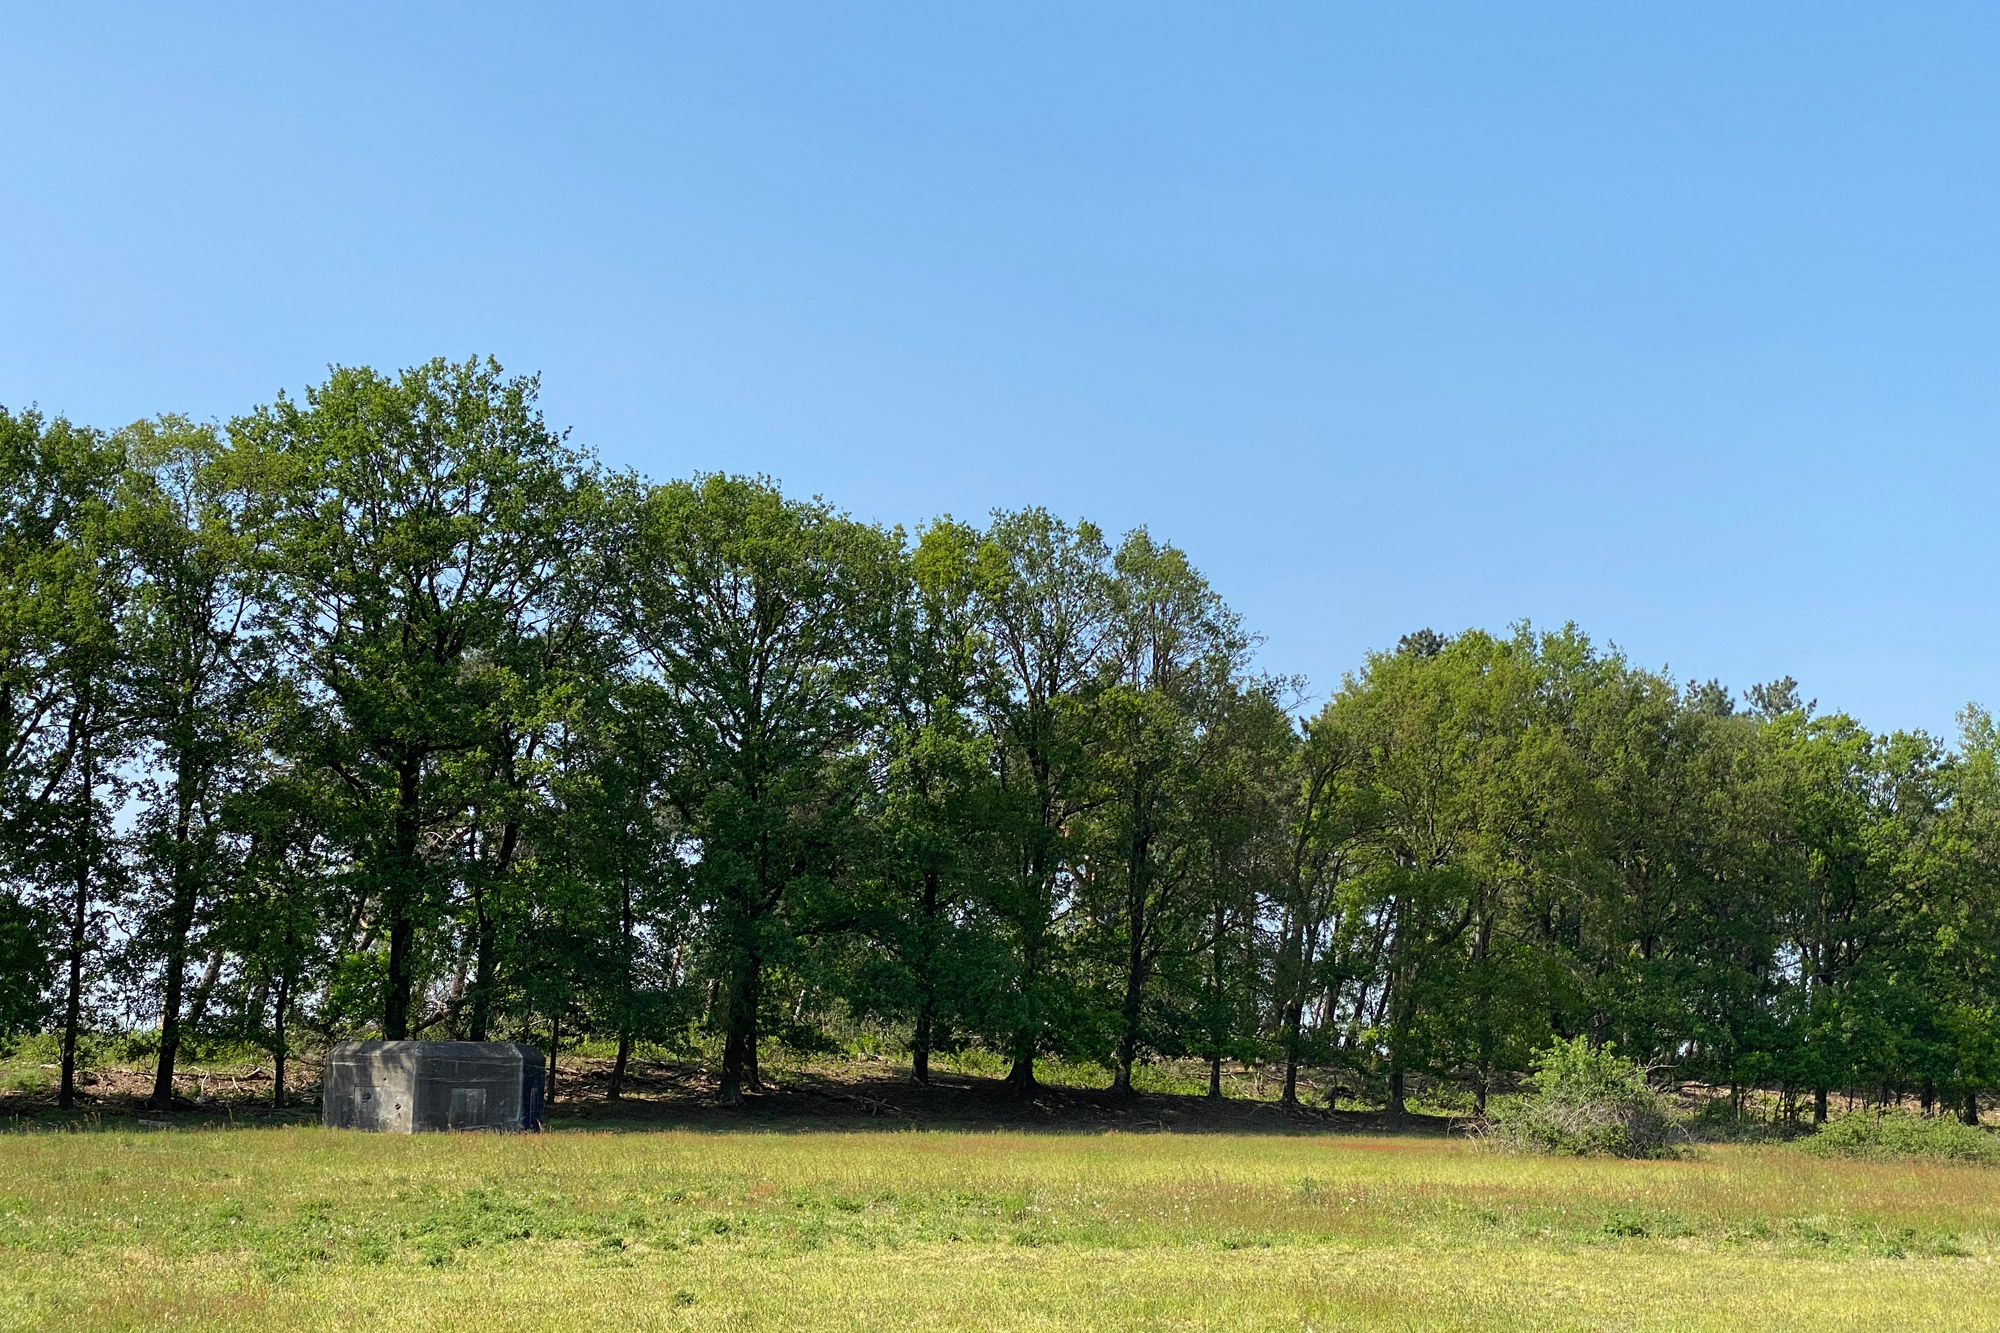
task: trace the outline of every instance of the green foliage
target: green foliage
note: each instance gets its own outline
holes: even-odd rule
[[[0,1027],[57,1030],[65,1102],[94,1028],[141,1027],[157,1056],[155,1105],[170,1104],[178,1050],[220,1040],[254,1044],[277,1064],[328,1039],[372,1033],[601,1043],[621,1066],[648,1041],[720,1053],[727,1098],[756,1090],[760,1050],[825,1051],[857,1021],[900,1034],[919,1079],[935,1052],[1033,1088],[1038,1063],[1137,1095],[1242,1063],[1286,1097],[1334,1085],[1400,1113],[1483,1108],[1568,1032],[1714,1089],[1772,1090],[1792,1122],[1823,1117],[1837,1089],[1900,1092],[1972,1120],[2000,1083],[2000,739],[1988,714],[1968,708],[1955,748],[1920,734],[1878,735],[1778,680],[1743,695],[1642,668],[1576,630],[1418,631],[1366,659],[1306,718],[1304,682],[1257,676],[1250,633],[1182,551],[1140,528],[1119,538],[1038,507],[888,530],[747,476],[657,482],[609,474],[540,417],[537,382],[484,361],[436,361],[391,375],[353,367],[216,429],[165,416],[110,435],[32,413],[0,413]],[[1637,1109],[1537,1092],[1551,1143],[1644,1151]],[[1550,1090],[1568,1087],[1559,1054],[1543,1058]]]
[[[56,982],[51,923],[21,898],[0,892],[0,1052],[12,1038],[38,1030],[49,1016],[49,998]]]
[[[1821,1156],[1894,1160],[1927,1160],[2000,1165],[2000,1138],[1990,1131],[1944,1116],[1922,1117],[1905,1114],[1862,1111],[1836,1117],[1797,1143],[1802,1150]]]
[[[426,833],[470,800],[503,805],[511,795],[508,745],[522,730],[515,709],[538,711],[537,679],[522,680],[522,668],[548,662],[536,646],[556,618],[571,565],[593,548],[583,524],[590,507],[579,482],[583,462],[541,421],[532,378],[505,378],[496,363],[438,361],[389,378],[366,369],[340,369],[298,403],[284,398],[231,424],[229,451],[220,464],[235,485],[256,550],[262,620],[288,662],[291,689],[273,729],[279,750],[296,768],[331,778],[318,788],[388,948],[381,1029],[391,1037],[406,1036],[421,998],[434,923],[447,913],[456,865]],[[453,763],[475,756],[494,761],[470,767]],[[467,790],[474,776],[489,784],[486,791]]]
[[[1514,1150],[1577,1156],[1602,1154],[1623,1157],[1672,1156],[1677,1128],[1670,1101],[1651,1087],[1645,1068],[1607,1046],[1594,1046],[1582,1036],[1553,1044],[1534,1055],[1532,1091],[1509,1099],[1494,1112],[1487,1136],[1497,1145]]]
[[[810,980],[817,971],[798,949],[799,928],[818,929],[830,882],[855,840],[866,774],[856,750],[871,732],[896,591],[905,571],[887,534],[836,514],[823,504],[790,501],[763,480],[709,476],[648,489],[635,497],[620,560],[629,580],[623,623],[649,671],[647,704],[659,716],[664,752],[654,758],[670,807],[701,852],[691,868],[690,886],[709,916],[708,964],[722,985],[723,1096],[733,1102],[754,1082],[758,1034],[783,968]]]

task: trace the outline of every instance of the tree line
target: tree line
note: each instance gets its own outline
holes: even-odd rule
[[[1266,1065],[1296,1102],[1303,1074],[1402,1109],[1413,1079],[1456,1085],[1482,1106],[1552,1040],[1582,1037],[1735,1096],[1775,1089],[1793,1113],[1824,1120],[1831,1092],[1904,1097],[1972,1119],[2000,1078],[2000,783],[1992,719],[1969,707],[1956,746],[1822,712],[1786,679],[1741,695],[1638,667],[1575,630],[1411,634],[1367,659],[1310,711],[1302,681],[1259,674],[1250,633],[1180,550],[1139,528],[1119,539],[1038,508],[887,530],[741,475],[656,482],[602,468],[539,415],[536,380],[441,360],[392,376],[355,368],[217,427],[168,416],[107,433],[27,410],[0,414],[0,1033],[59,1033],[61,1104],[73,1102],[79,1040],[111,1028],[157,1032],[156,1103],[170,1105],[176,1062],[196,1038],[249,1042],[271,1053],[282,1103],[288,1057],[344,1036],[615,1041],[614,1098],[638,1043],[713,1043],[725,1102],[759,1086],[759,1050],[820,1048],[861,1024],[894,1034],[925,1081],[934,1055],[976,1047],[1000,1054],[1024,1091],[1046,1057],[1103,1063],[1121,1093],[1149,1059],[1205,1060],[1215,1096],[1227,1066]]]

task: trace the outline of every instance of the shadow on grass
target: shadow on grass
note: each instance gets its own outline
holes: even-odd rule
[[[594,1066],[563,1070],[556,1101],[549,1108],[547,1132],[633,1133],[673,1131],[798,1134],[909,1131],[1098,1135],[1106,1132],[1278,1136],[1372,1135],[1435,1139],[1462,1132],[1466,1122],[1449,1116],[1282,1105],[1275,1101],[1153,1092],[1124,1098],[1103,1090],[1047,1085],[1022,1093],[1001,1080],[953,1074],[936,1074],[928,1086],[889,1072],[785,1071],[735,1107],[719,1105],[712,1075],[697,1067],[652,1062],[628,1072],[624,1097],[608,1097],[608,1071]],[[247,1099],[180,1104],[168,1115],[150,1111],[139,1095],[105,1092],[66,1112],[19,1097],[0,1100],[0,1130],[22,1132],[113,1132],[276,1128],[318,1124],[320,1111],[312,1100],[277,1112]]]

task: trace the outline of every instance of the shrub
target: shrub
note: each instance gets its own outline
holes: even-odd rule
[[[1925,1118],[1906,1114],[1858,1112],[1833,1119],[1799,1143],[1803,1149],[1824,1156],[1902,1160],[1926,1160],[1981,1163],[2000,1165],[2000,1138],[1985,1130],[1945,1117]]]
[[[1678,1131],[1669,1100],[1650,1086],[1645,1068],[1606,1047],[1594,1048],[1582,1036],[1538,1052],[1534,1062],[1534,1089],[1498,1107],[1485,1128],[1489,1140],[1506,1149],[1564,1155],[1606,1154],[1623,1157],[1671,1156]]]

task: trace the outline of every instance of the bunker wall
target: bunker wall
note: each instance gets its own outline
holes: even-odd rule
[[[401,1133],[470,1130],[514,1131],[539,1127],[542,1118],[543,1076],[541,1053],[534,1048],[506,1043],[405,1041],[339,1043],[328,1052],[323,1082],[323,1122],[327,1127]]]

